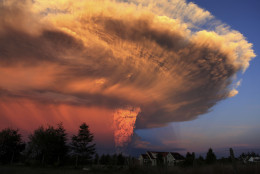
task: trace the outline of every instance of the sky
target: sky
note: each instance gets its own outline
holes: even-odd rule
[[[62,122],[70,135],[76,132],[79,125],[83,122],[87,122],[94,134],[99,153],[121,152],[136,155],[147,150],[166,151],[177,151],[184,154],[188,151],[194,151],[198,154],[204,155],[210,146],[219,156],[227,154],[228,147],[232,147],[237,154],[243,151],[260,151],[260,139],[258,135],[260,129],[259,104],[259,62],[258,58],[260,47],[259,35],[260,27],[258,20],[260,15],[257,10],[260,6],[260,2],[236,0],[222,1],[195,0],[191,1],[177,0],[156,2],[151,0],[107,1],[76,1],[58,0],[54,2],[39,0],[32,1],[0,0],[0,128],[10,127],[19,128],[25,137],[41,125],[52,125]]]

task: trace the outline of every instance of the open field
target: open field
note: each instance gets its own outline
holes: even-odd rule
[[[67,167],[51,168],[47,167],[43,168],[39,167],[17,166],[0,166],[0,173],[3,174],[87,174],[85,173],[94,174],[103,174],[107,173],[120,174],[161,174],[161,173],[166,174],[172,174],[170,173],[179,174],[229,174],[234,172],[232,165],[222,165],[216,164],[218,165],[213,165],[209,166],[184,168],[174,167],[168,168],[146,167],[142,168],[138,167],[112,167],[114,166],[106,167],[93,167],[88,171],[80,169],[76,169],[72,167]],[[260,174],[260,165],[237,165],[238,174],[248,174],[246,173],[255,174]]]

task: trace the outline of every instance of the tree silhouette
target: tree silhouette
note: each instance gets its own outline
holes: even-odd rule
[[[0,133],[0,162],[5,163],[13,163],[19,156],[21,151],[23,151],[25,147],[25,145],[22,141],[21,138],[21,134],[18,133],[18,129],[15,130],[10,128],[5,128],[7,129],[3,129]]]
[[[86,163],[90,162],[90,161],[95,153],[95,145],[93,142],[94,137],[92,133],[91,133],[87,124],[85,123],[83,123],[80,127],[77,135],[73,135],[72,140],[71,146],[73,154],[76,155],[76,167],[78,166],[78,162],[86,162]]]
[[[235,158],[234,152],[232,148],[230,148],[230,157],[232,161],[232,164],[234,172],[235,174],[239,173],[237,171],[236,159]]]
[[[201,155],[195,160],[196,162],[196,164],[200,166],[204,164],[204,159]]]
[[[94,160],[94,164],[98,165],[99,163],[99,156],[96,152]]]
[[[103,153],[100,158],[100,164],[103,165],[107,164],[106,157]]]
[[[124,165],[126,160],[124,156],[123,156],[121,152],[117,157],[117,165]]]
[[[206,163],[208,164],[212,164],[216,162],[216,156],[211,148],[210,148],[207,153],[206,158]]]
[[[42,126],[35,130],[33,134],[29,136],[28,149],[28,153],[30,157],[41,161],[42,164],[48,163],[49,164],[54,164],[55,162],[58,164],[64,159],[66,155],[68,150],[68,146],[66,144],[67,139],[66,136],[67,135],[64,128],[63,127],[62,123],[61,123],[57,125],[57,129],[52,126],[47,127],[49,128],[45,128]]]
[[[184,164],[187,166],[192,166],[194,162],[195,158],[195,154],[196,153],[192,152],[193,153],[187,152]]]
[[[69,148],[67,144],[66,145],[67,139],[67,134],[65,129],[64,128],[62,123],[59,123],[57,129],[56,127],[57,143],[57,148],[58,148],[57,152],[58,156],[58,161],[56,162],[60,163],[60,160],[64,160],[64,159],[68,152]]]

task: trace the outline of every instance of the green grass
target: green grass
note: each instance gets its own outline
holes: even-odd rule
[[[76,169],[73,167],[61,167],[57,168],[47,167],[39,167],[17,166],[0,166],[0,174],[232,174],[234,173],[232,165],[224,165],[216,164],[216,165],[196,167],[185,168],[175,167],[168,168],[146,167],[137,167],[139,166],[131,167],[118,167],[108,166],[104,167],[100,166],[92,167],[90,171],[85,171],[81,169]],[[237,165],[238,173],[236,174],[260,174],[260,165]]]

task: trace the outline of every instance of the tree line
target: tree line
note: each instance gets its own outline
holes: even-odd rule
[[[11,164],[15,162],[22,162],[30,164],[53,165],[61,165],[67,163],[73,164],[76,166],[83,164],[91,163],[96,152],[95,144],[93,143],[94,135],[90,132],[89,127],[86,123],[82,123],[79,127],[78,133],[72,136],[69,143],[68,134],[64,128],[62,123],[56,125],[56,127],[52,126],[45,127],[41,126],[37,129],[33,131],[33,133],[29,135],[27,144],[22,141],[22,137],[18,129],[6,128],[0,131],[0,163],[5,164]]]
[[[78,165],[96,164],[103,165],[122,165],[134,163],[135,159],[126,157],[121,154],[108,155],[110,154],[99,156],[96,152],[96,145],[93,141],[95,136],[90,132],[89,127],[86,123],[82,123],[79,127],[78,132],[69,139],[66,131],[61,122],[55,126],[49,126],[45,127],[41,126],[28,136],[28,142],[22,141],[22,137],[18,129],[6,128],[0,131],[0,164],[10,164],[20,162],[31,165],[53,165],[57,166],[62,165],[74,165],[78,168]],[[181,165],[182,166],[198,166],[206,164],[223,163],[235,163],[235,161],[241,160],[248,156],[258,156],[260,155],[253,152],[247,153],[248,154],[243,153],[237,158],[234,157],[234,153],[232,149],[230,149],[230,156],[227,158],[221,158],[217,160],[216,155],[210,147],[204,159],[201,155],[197,159],[194,152],[187,152],[185,159]],[[163,166],[163,157],[158,155],[158,164]]]
[[[195,156],[195,152],[189,153],[191,152],[187,152],[185,160],[183,164],[185,166],[194,166],[208,164],[212,164],[216,163],[217,159],[215,154],[212,149],[213,148],[209,148],[209,149],[207,153],[205,158],[204,158],[200,155],[197,159]]]
[[[180,166],[186,167],[208,165],[217,164],[215,163],[224,164],[230,164],[234,165],[237,162],[244,162],[244,160],[249,158],[250,157],[260,157],[260,155],[254,152],[249,152],[240,154],[237,158],[235,157],[234,152],[232,148],[229,149],[229,156],[227,157],[217,158],[212,148],[209,148],[207,153],[206,154],[205,158],[203,158],[200,154],[200,156],[196,158],[195,152],[189,153],[191,152],[187,152],[184,160],[183,163],[180,163]]]

